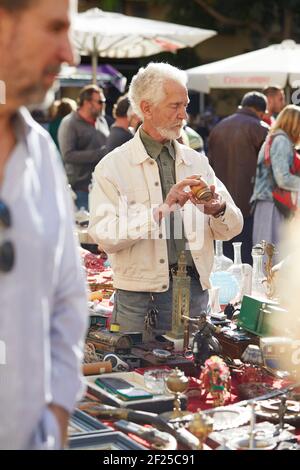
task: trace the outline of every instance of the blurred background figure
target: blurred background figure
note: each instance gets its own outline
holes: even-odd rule
[[[52,108],[50,112],[50,118],[51,118],[49,126],[49,132],[55,143],[59,151],[58,134],[58,130],[61,123],[64,117],[71,113],[72,111],[76,111],[77,105],[75,101],[71,99],[67,98],[63,98],[60,100],[55,101]]]
[[[273,192],[276,187],[287,192],[282,196],[293,196],[290,192],[294,192],[294,200],[297,201],[297,193],[300,189],[300,177],[296,174],[292,174],[291,170],[293,165],[299,161],[299,157],[295,150],[295,145],[299,144],[300,134],[300,107],[293,105],[287,105],[278,116],[268,136],[259,153],[254,190],[251,200],[254,205],[253,243],[255,244],[263,240],[278,245],[282,226],[287,222],[292,213],[274,201]],[[280,252],[279,259],[281,259]]]
[[[273,125],[277,116],[285,106],[286,102],[284,91],[281,87],[277,86],[270,86],[262,90],[267,99],[267,112],[263,119],[269,126]]]
[[[217,177],[224,183],[236,204],[241,209],[244,219],[244,227],[242,233],[233,239],[232,242],[239,241],[243,243],[242,248],[242,262],[252,264],[252,259],[251,255],[252,243],[253,217],[251,213],[250,199],[253,192],[257,161],[258,154],[268,132],[268,128],[267,124],[261,121],[265,113],[267,106],[267,99],[263,94],[255,91],[252,91],[245,94],[237,111],[232,115],[224,119],[215,126],[210,134],[208,142],[208,157]],[[233,259],[232,243],[224,242],[223,247],[225,255]]]
[[[129,126],[128,128],[132,133],[134,135],[142,123],[141,119],[133,110],[132,106],[130,105],[127,113],[129,120]]]
[[[132,138],[133,134],[129,128],[130,122],[130,118],[129,113],[130,103],[127,95],[119,97],[116,103],[113,108],[113,117],[115,121],[111,127],[109,136],[106,143],[106,148],[105,152],[106,154],[110,152]]]
[[[80,91],[78,99],[78,111],[75,111],[65,117],[62,121],[58,131],[58,140],[69,182],[77,196],[76,203],[78,209],[83,208],[88,210],[88,198],[89,186],[91,183],[92,174],[96,165],[105,154],[105,147],[106,141],[109,135],[109,128],[104,116],[105,112],[105,104],[106,100],[102,89],[95,85],[88,85]]]
[[[189,126],[187,121],[182,130],[181,136],[182,138],[182,143],[195,150],[199,152],[205,151],[204,150],[204,142],[202,138],[199,133]]]

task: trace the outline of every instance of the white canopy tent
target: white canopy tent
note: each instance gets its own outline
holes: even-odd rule
[[[115,58],[133,58],[149,56],[160,52],[167,51],[174,52],[180,48],[193,47],[197,44],[217,34],[216,31],[185,26],[159,21],[128,16],[121,14],[107,12],[94,8],[82,13],[75,15],[73,22],[73,38],[75,46],[80,55],[87,55],[92,56],[93,66],[94,71],[96,70],[98,57]]]
[[[187,70],[189,88],[201,92],[208,93],[211,88],[247,88],[249,89],[262,88],[273,85],[277,85],[283,88],[288,84],[293,88],[300,86],[300,45],[291,40],[285,40],[280,44],[271,46],[251,52],[236,56],[209,64],[192,68]]]

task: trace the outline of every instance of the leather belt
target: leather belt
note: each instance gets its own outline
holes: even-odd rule
[[[188,266],[186,266],[187,275],[192,278],[198,280],[199,280],[200,277],[198,272],[196,268],[193,266],[194,267]],[[178,264],[174,264],[169,266],[169,275],[170,279],[172,279],[172,275],[177,273],[178,268]]]

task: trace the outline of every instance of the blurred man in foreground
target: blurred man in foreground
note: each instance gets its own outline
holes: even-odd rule
[[[86,320],[86,298],[82,272],[73,233],[72,212],[65,178],[56,149],[49,135],[34,122],[23,105],[40,103],[53,83],[63,62],[73,63],[73,56],[68,36],[70,6],[67,0],[0,0],[0,79],[6,88],[5,103],[0,105],[0,307],[0,449],[57,449],[62,447],[66,438],[68,418],[74,407],[75,401],[82,388],[80,369],[82,353],[82,343]]]

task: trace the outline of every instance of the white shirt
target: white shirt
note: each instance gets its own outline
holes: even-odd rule
[[[10,209],[12,220],[12,227],[1,234],[13,243],[15,251],[15,265],[9,273],[0,273],[0,344],[5,353],[6,364],[2,364],[4,357],[0,358],[0,449],[49,448],[59,446],[57,424],[47,409],[47,403],[52,402],[61,406],[71,412],[82,388],[80,369],[83,342],[87,319],[85,287],[83,273],[74,236],[71,205],[64,175],[55,147],[47,133],[31,117],[27,110],[21,109],[16,119],[17,143],[6,165],[3,185],[0,189],[0,198]],[[47,434],[53,432],[55,441]]]

